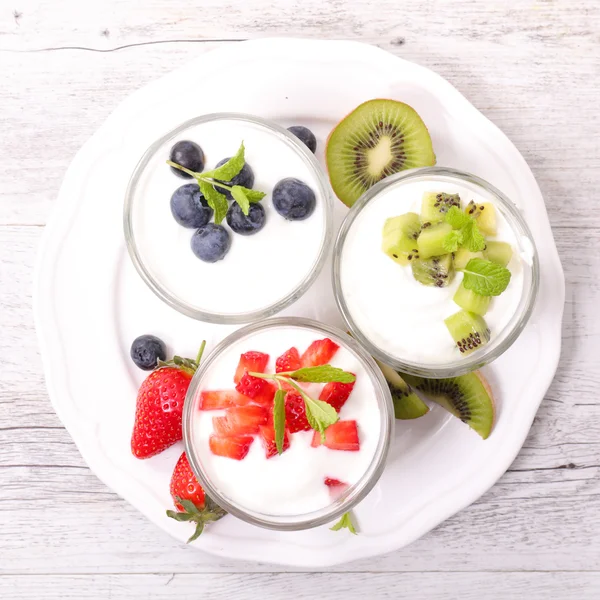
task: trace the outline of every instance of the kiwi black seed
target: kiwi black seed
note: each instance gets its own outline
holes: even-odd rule
[[[327,144],[326,159],[331,184],[336,194],[347,206],[351,206],[368,189],[383,178],[406,169],[435,165],[436,160],[428,130],[421,118],[413,108],[406,104],[393,100],[377,99],[363,103],[341,121],[330,134]]]

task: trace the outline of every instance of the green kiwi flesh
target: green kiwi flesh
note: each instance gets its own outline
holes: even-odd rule
[[[429,399],[443,407],[466,424],[484,439],[488,438],[492,430],[495,416],[495,406],[489,385],[481,374],[477,371],[465,375],[446,379],[428,379],[407,375],[401,375],[410,386]]]
[[[325,155],[331,185],[338,198],[349,207],[366,191],[376,183],[386,177],[403,170],[434,165],[436,161],[430,135],[422,119],[412,107],[404,103],[386,99],[377,99],[364,102],[337,124],[329,136]]]
[[[417,240],[417,247],[419,252],[420,258],[425,259],[444,254],[446,251],[444,248],[444,242],[448,235],[453,229],[451,225],[447,223],[439,223],[430,226],[422,230]]]
[[[418,253],[416,240],[421,229],[419,217],[416,213],[408,213],[395,217],[391,217],[386,220],[383,228],[382,245],[382,249],[386,255],[399,264],[406,265],[414,258],[418,258]]]
[[[472,258],[484,258],[484,254],[481,252],[471,252],[465,248],[459,248],[454,254],[454,265],[455,269],[460,270],[464,269],[468,263]]]
[[[484,258],[500,265],[506,267],[512,258],[513,252],[511,245],[509,243],[503,242],[488,241],[486,244],[486,248],[483,253]]]
[[[485,315],[489,307],[491,297],[487,296],[482,296],[471,290],[467,289],[461,284],[458,288],[453,298],[455,303],[466,311],[472,312],[481,316]]]
[[[394,406],[395,418],[402,420],[409,420],[418,418],[424,415],[429,411],[428,407],[418,395],[414,393],[398,373],[392,368],[378,361],[377,362],[387,382],[392,396]]]
[[[452,194],[432,192],[425,192],[422,199],[421,210],[421,218],[424,223],[435,223],[443,220],[445,214],[451,206],[461,207],[461,202],[459,194]]]
[[[411,265],[413,276],[417,281],[425,285],[440,287],[446,287],[453,281],[455,273],[451,254],[447,254],[440,256],[435,256],[428,259],[417,259],[411,261]]]
[[[490,203],[477,204],[471,200],[465,209],[466,213],[474,217],[481,232],[487,235],[496,235],[497,231],[497,223],[495,209],[494,205]]]
[[[490,341],[490,331],[483,317],[472,312],[462,310],[445,319],[445,323],[461,354],[466,355],[476,350]]]

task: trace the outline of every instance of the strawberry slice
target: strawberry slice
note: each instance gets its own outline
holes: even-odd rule
[[[247,404],[251,401],[247,397],[239,393],[235,390],[218,390],[214,391],[205,391],[201,392],[199,406],[200,410],[216,410],[228,408],[236,406],[242,406]]]
[[[338,413],[349,397],[354,387],[355,382],[349,383],[330,382],[326,384],[319,395],[319,399],[324,401],[331,405]]]
[[[349,486],[348,484],[339,480],[332,478],[326,477],[324,480],[325,485],[329,488],[330,495],[332,499],[336,499],[342,495],[342,494]]]
[[[324,339],[314,341],[303,354],[301,358],[301,363],[302,367],[312,367],[327,364],[329,363],[337,351],[339,346],[329,338],[324,338]]]
[[[259,426],[267,424],[268,413],[265,407],[254,405],[240,406],[227,409],[225,416],[219,417],[213,417],[213,424],[214,432],[221,436],[233,436],[249,434],[254,434],[259,432]]]
[[[226,436],[211,435],[209,439],[209,445],[211,452],[215,455],[234,459],[235,460],[242,460],[248,453],[250,446],[255,439],[251,436],[242,435],[236,436]]]
[[[302,367],[300,355],[296,347],[292,347],[279,357],[277,358],[276,363],[276,371],[277,373],[297,370]]]
[[[277,388],[268,381],[260,378],[251,376],[247,373],[245,373],[236,386],[236,391],[251,399],[256,403],[263,405],[268,405],[272,403]]]
[[[356,420],[347,420],[343,421],[338,421],[325,429],[325,440],[324,445],[328,448],[335,450],[352,451],[358,451],[360,448],[357,424]],[[317,431],[315,431],[311,445],[315,447],[321,446],[321,434]]]
[[[241,355],[234,377],[234,383],[238,383],[246,372],[259,372],[261,373],[265,372],[267,364],[270,356],[267,354],[255,351],[250,351]]]
[[[266,458],[268,459],[278,454],[275,439],[275,434],[273,426],[265,425],[260,427],[260,433],[266,453]],[[284,433],[283,448],[283,452],[290,447],[290,440],[287,428]]]
[[[287,392],[285,399],[285,420],[286,426],[290,433],[295,433],[299,431],[307,431],[311,429],[311,427],[307,419],[305,403],[301,396],[296,392]]]

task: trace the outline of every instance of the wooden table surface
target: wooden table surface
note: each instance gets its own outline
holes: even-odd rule
[[[405,0],[294,0],[279,3],[265,0],[85,0],[0,0],[0,245],[0,597],[8,599],[185,598],[279,599],[285,597],[471,599],[596,599],[600,597],[600,404],[594,385],[600,385],[600,305],[600,265],[596,255],[600,242],[600,5],[598,0]],[[265,564],[235,562],[208,556],[175,542],[98,481],[86,465],[52,409],[45,388],[31,312],[32,269],[39,240],[64,173],[75,153],[120,101],[137,88],[216,46],[267,35],[360,39],[431,68],[449,80],[512,139],[530,165],[542,189],[568,283],[560,367],[519,457],[498,484],[477,502],[404,550],[318,572],[306,573]]]

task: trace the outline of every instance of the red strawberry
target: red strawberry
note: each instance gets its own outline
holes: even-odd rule
[[[274,427],[267,425],[260,427],[260,433],[265,450],[267,459],[272,457],[278,454],[276,445]],[[283,447],[283,451],[289,448],[290,442],[288,431],[286,429],[284,433]]]
[[[224,436],[254,434],[259,432],[259,426],[267,424],[268,413],[265,407],[254,405],[235,407],[227,409],[225,416],[221,417],[213,417],[213,422],[214,432],[219,435]]]
[[[312,367],[327,364],[329,363],[337,351],[339,346],[330,339],[325,337],[324,339],[314,341],[303,354],[301,358],[302,367]]]
[[[242,406],[248,404],[251,400],[234,390],[218,390],[214,391],[205,391],[201,392],[199,406],[199,410],[216,410],[228,408],[236,406]]]
[[[360,447],[358,434],[357,423],[355,420],[347,420],[343,421],[338,421],[325,429],[325,440],[324,445],[328,448],[335,450],[354,451],[358,451]],[[321,446],[321,434],[316,430],[311,445],[315,447]]]
[[[132,453],[138,458],[143,459],[156,455],[182,439],[182,411],[185,398],[192,376],[187,372],[176,367],[164,367],[153,371],[144,381],[138,391],[134,426],[131,442]]]
[[[325,485],[329,487],[333,487],[346,486],[348,485],[344,483],[339,480],[332,478],[326,477],[324,480]]]
[[[238,383],[246,372],[257,372],[264,373],[270,356],[270,355],[255,351],[250,351],[241,355],[234,377],[234,383]]]
[[[331,405],[338,413],[349,397],[354,387],[355,382],[349,383],[330,382],[326,384],[319,395],[319,399],[324,401]]]
[[[307,419],[304,400],[302,398],[297,392],[287,392],[285,399],[285,420],[286,426],[290,433],[295,433],[299,431],[307,431],[311,429],[311,427]]]
[[[202,532],[206,523],[218,520],[227,513],[207,497],[192,471],[189,464],[185,451],[178,460],[171,478],[170,487],[170,492],[178,512],[168,510],[167,515],[175,520],[185,522],[193,522],[197,525],[195,532],[187,542],[195,540]]]
[[[336,499],[349,487],[347,483],[345,483],[333,478],[326,477],[324,480],[325,485],[329,488],[331,498]]]
[[[225,436],[211,435],[209,439],[209,446],[212,453],[218,456],[226,457],[241,461],[247,454],[251,445],[254,440],[252,436],[243,435],[235,436]]]
[[[298,370],[301,366],[301,361],[299,353],[296,347],[292,347],[279,357],[277,358],[276,363],[276,373],[282,372]]]
[[[236,390],[241,394],[251,399],[256,403],[264,405],[272,404],[276,390],[276,387],[267,380],[251,376],[246,372],[236,386]]]

